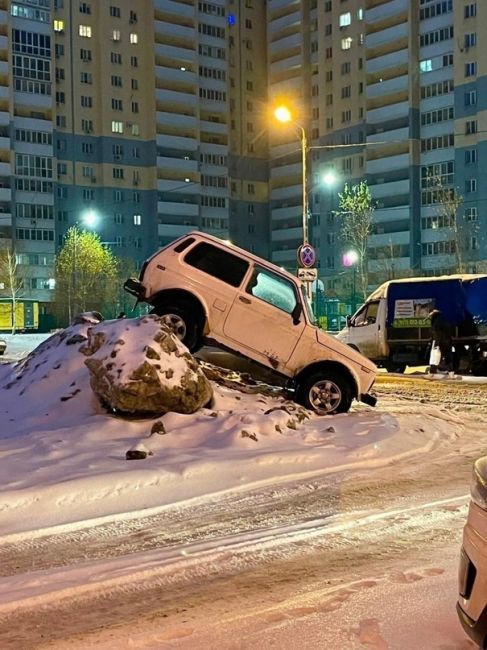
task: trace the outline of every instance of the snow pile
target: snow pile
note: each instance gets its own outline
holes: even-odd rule
[[[219,372],[212,374],[213,402],[192,415],[170,412],[158,418],[124,419],[103,410],[91,389],[85,355],[79,350],[88,343],[88,327],[101,328],[113,342],[123,338],[123,371],[129,375],[140,362],[140,355],[154,338],[153,320],[140,324],[137,320],[123,319],[97,325],[80,323],[50,337],[21,363],[0,366],[0,531],[3,535],[53,526],[162,506],[232,490],[252,489],[261,485],[277,484],[353,468],[371,468],[391,463],[395,459],[429,451],[440,437],[454,435],[455,424],[432,418],[429,426],[423,414],[392,415],[358,404],[350,414],[319,417],[286,399],[282,394],[253,385],[245,391],[234,389],[232,382],[218,382]],[[127,450],[142,449],[141,460],[127,460]],[[181,371],[175,366],[175,377]]]

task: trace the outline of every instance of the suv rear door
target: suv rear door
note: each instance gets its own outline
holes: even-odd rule
[[[241,345],[246,353],[256,360],[276,368],[285,365],[297,344],[306,325],[303,313],[298,324],[293,324],[292,312],[300,301],[296,286],[288,279],[260,265],[255,265],[249,279],[241,290],[239,290],[226,318],[223,329],[225,336]]]

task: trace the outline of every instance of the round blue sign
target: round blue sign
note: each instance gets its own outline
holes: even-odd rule
[[[297,252],[298,262],[301,266],[306,268],[310,268],[314,266],[316,262],[316,253],[314,248],[310,244],[306,243],[299,247]]]

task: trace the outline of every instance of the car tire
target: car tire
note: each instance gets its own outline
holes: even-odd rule
[[[163,322],[172,330],[176,337],[180,339],[191,353],[197,351],[201,346],[202,333],[196,320],[191,314],[191,306],[185,303],[169,304],[160,303],[154,306],[150,313],[155,314],[162,318]]]
[[[324,370],[315,372],[305,377],[298,387],[297,394],[298,402],[319,415],[329,415],[348,412],[351,406],[353,398],[353,391],[350,379],[345,376],[343,372],[331,370]]]

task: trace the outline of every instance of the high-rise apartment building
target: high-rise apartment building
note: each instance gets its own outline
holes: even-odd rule
[[[483,87],[487,72],[479,45],[487,28],[487,6],[477,0],[182,0],[109,0],[0,0],[0,236],[14,247],[25,281],[24,295],[48,303],[52,294],[53,259],[68,227],[91,218],[91,226],[116,254],[139,265],[152,251],[190,229],[202,229],[235,242],[291,270],[296,267],[296,251],[303,240],[302,129],[307,137],[308,236],[317,249],[320,277],[332,278],[342,272],[340,224],[334,212],[342,185],[367,180],[377,205],[369,243],[371,283],[399,274],[481,269],[487,257],[486,190],[482,175],[487,154]],[[448,197],[460,200],[460,232],[441,203]],[[287,105],[296,123],[279,124],[273,117],[273,107]],[[334,171],[338,180],[333,186],[322,183],[324,173]]]

